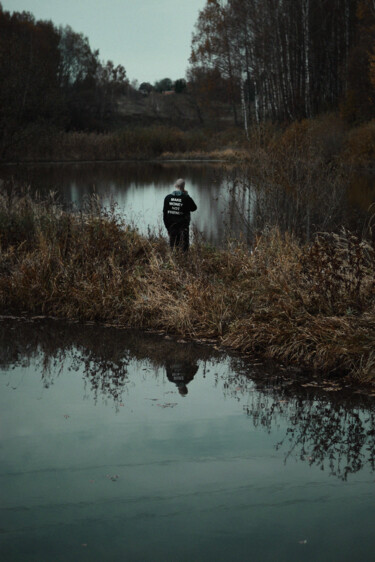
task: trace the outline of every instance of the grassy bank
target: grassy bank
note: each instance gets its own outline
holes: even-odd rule
[[[161,159],[182,158],[226,158],[224,152],[228,145],[240,146],[243,141],[244,134],[238,129],[232,129],[220,132],[207,129],[200,129],[184,131],[174,127],[162,126],[152,126],[148,127],[135,127],[107,133],[99,133],[50,131],[42,132],[35,138],[25,138],[17,143],[7,156],[8,161],[36,162],[67,161],[100,161]]]
[[[21,136],[7,155],[7,161],[43,162],[58,161],[94,161],[164,159],[206,159],[236,161],[247,161],[256,165],[263,164],[268,160],[284,162],[299,158],[311,162],[318,160],[326,163],[367,168],[373,168],[375,164],[375,120],[351,128],[337,115],[329,114],[312,119],[293,123],[287,126],[265,123],[250,127],[248,139],[241,128],[228,128],[221,131],[205,128],[183,131],[175,127],[162,126],[138,127],[128,128],[109,133],[65,132],[50,130],[46,131],[40,130],[35,137]]]
[[[2,313],[43,314],[72,319],[90,320],[146,329],[156,329],[191,338],[210,337],[231,348],[322,371],[344,373],[363,381],[375,379],[375,245],[359,239],[347,232],[337,235],[320,235],[308,246],[300,245],[294,238],[282,236],[278,230],[263,232],[253,251],[236,243],[220,251],[197,241],[192,247],[187,260],[177,252],[171,253],[165,239],[157,236],[144,238],[111,214],[103,214],[94,199],[86,214],[74,216],[63,212],[53,201],[32,201],[29,196],[2,193],[0,200],[0,309]]]

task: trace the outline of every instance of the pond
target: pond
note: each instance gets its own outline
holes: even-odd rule
[[[12,181],[18,186],[30,186],[32,190],[45,194],[54,190],[65,205],[80,209],[85,207],[93,193],[99,196],[103,205],[108,209],[115,203],[115,209],[127,222],[135,225],[142,234],[153,231],[166,233],[162,220],[162,209],[165,196],[173,190],[174,184],[178,178],[185,178],[186,188],[197,204],[198,210],[192,217],[192,224],[207,241],[213,244],[220,244],[230,235],[238,235],[243,226],[240,219],[230,191],[220,163],[171,162],[167,163],[145,162],[136,163],[124,162],[98,163],[55,164],[8,166],[0,166],[0,179],[8,182]],[[247,195],[244,200],[248,209],[251,196]]]
[[[156,334],[141,334],[113,328],[40,319],[28,320],[3,319],[0,323],[0,500],[0,559],[6,561],[167,561],[217,561],[372,560],[375,544],[374,531],[375,399],[333,380],[325,381],[236,356],[231,357],[206,342],[175,341]]]
[[[240,237],[249,242],[266,227],[276,225],[282,230],[290,230],[307,239],[315,231],[338,230],[344,225],[361,233],[367,220],[372,216],[371,203],[375,201],[375,183],[373,174],[352,174],[345,185],[332,189],[328,180],[314,191],[313,197],[303,190],[297,195],[276,185],[266,185],[260,180],[254,181],[250,172],[235,166],[224,165],[219,162],[181,162],[111,162],[56,164],[0,165],[0,183],[28,186],[33,190],[44,194],[54,191],[64,205],[78,209],[85,208],[92,194],[99,196],[103,206],[109,208],[114,205],[117,212],[128,222],[136,226],[141,233],[158,232],[166,233],[162,221],[162,210],[164,197],[171,192],[177,179],[183,177],[186,181],[186,188],[197,204],[199,210],[192,214],[192,225],[196,235],[215,245],[222,245],[227,239]]]

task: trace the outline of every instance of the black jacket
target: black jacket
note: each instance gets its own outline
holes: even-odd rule
[[[196,211],[197,206],[191,197],[185,192],[175,191],[165,197],[163,211],[163,221],[168,231],[173,227],[182,228],[188,227],[190,222],[190,212]]]

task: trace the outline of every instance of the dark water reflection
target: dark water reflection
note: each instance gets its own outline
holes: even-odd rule
[[[374,398],[356,392],[338,381],[304,378],[301,373],[275,371],[270,365],[256,365],[238,357],[229,357],[213,347],[103,327],[47,321],[1,321],[0,330],[1,437],[0,442],[0,551],[2,560],[334,560],[373,559],[375,431]]]
[[[162,220],[162,210],[164,197],[171,192],[177,179],[181,177],[186,179],[186,187],[198,206],[198,212],[192,215],[192,224],[209,242],[217,244],[225,240],[229,234],[239,234],[242,227],[229,211],[230,194],[223,176],[222,165],[213,163],[175,162],[167,163],[145,162],[138,163],[109,162],[105,163],[91,163],[7,166],[0,167],[0,177],[7,185],[11,182],[17,186],[30,186],[32,190],[47,194],[54,190],[65,205],[80,209],[84,208],[93,193],[99,196],[103,205],[108,208],[114,203],[121,216],[138,228],[141,233],[146,234],[149,230],[165,232]]]
[[[290,231],[307,240],[317,231],[337,231],[343,226],[360,233],[369,228],[369,222],[374,226],[373,210],[371,206],[375,201],[375,175],[370,172],[351,172],[337,181],[334,171],[330,171],[332,177],[319,176],[310,178],[311,185],[302,183],[299,191],[285,189],[279,183],[267,184],[264,178],[255,178],[256,172],[220,163],[181,162],[110,162],[0,166],[0,181],[18,186],[30,186],[32,190],[44,193],[57,192],[61,202],[70,207],[81,209],[85,207],[92,194],[96,192],[105,207],[115,206],[120,215],[139,229],[141,233],[147,234],[149,230],[165,232],[162,223],[162,207],[164,198],[172,189],[177,178],[185,177],[187,189],[198,205],[198,212],[192,215],[192,223],[199,234],[212,244],[220,245],[229,237],[242,237],[249,242],[267,226],[277,226],[283,231]]]

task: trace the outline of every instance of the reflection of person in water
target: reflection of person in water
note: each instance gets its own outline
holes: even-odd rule
[[[189,384],[193,379],[198,369],[197,363],[188,361],[184,361],[176,359],[175,361],[171,360],[166,362],[166,371],[168,380],[176,385],[180,394],[183,396],[186,396],[188,392],[187,384]]]

